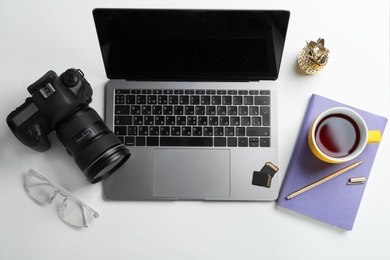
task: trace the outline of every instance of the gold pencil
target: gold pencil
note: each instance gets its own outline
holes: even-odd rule
[[[337,171],[314,182],[292,193],[285,198],[287,199],[291,199],[307,191],[324,183],[340,175],[353,169],[357,167],[363,163],[363,161],[358,161],[360,162],[356,162]]]

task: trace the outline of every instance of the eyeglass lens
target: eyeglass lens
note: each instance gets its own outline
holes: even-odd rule
[[[90,210],[90,209],[71,198],[67,197],[64,201],[62,205],[61,211],[61,215],[64,221],[73,226],[80,227],[86,227],[93,219],[97,217],[95,213]]]
[[[30,174],[27,179],[26,188],[27,193],[33,200],[39,204],[44,204],[51,203],[57,194],[64,196],[64,200],[60,209],[60,215],[64,222],[73,227],[78,228],[83,227],[87,227],[88,225],[93,219],[98,217],[98,213],[94,211],[88,206],[80,201],[72,197],[67,195],[54,185],[48,179],[34,171],[30,170],[29,172]]]
[[[31,198],[35,201],[40,204],[44,204],[49,203],[53,200],[57,192],[55,186],[48,181],[47,179],[42,176],[36,174],[32,174],[28,179],[28,182],[26,186],[26,189]]]

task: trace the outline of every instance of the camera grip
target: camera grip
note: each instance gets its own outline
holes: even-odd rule
[[[49,149],[52,146],[46,136],[51,132],[51,130],[48,124],[39,111],[31,99],[27,99],[25,103],[9,114],[6,120],[9,127],[17,139],[23,144],[38,152],[43,152]]]
[[[32,126],[26,130],[24,137],[25,135],[25,140],[24,141],[20,140],[22,143],[34,150],[39,152],[43,152],[47,150],[51,147],[51,144],[44,132],[41,126],[37,124],[33,125],[30,125]]]
[[[44,132],[41,126],[37,124],[34,124],[20,131],[22,129],[17,129],[14,133],[17,138],[21,143],[34,150],[39,152],[43,152],[47,150],[51,147],[51,144]]]

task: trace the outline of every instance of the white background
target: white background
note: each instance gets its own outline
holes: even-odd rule
[[[389,118],[389,1],[376,1],[351,0],[335,1],[301,0],[294,1],[230,0],[211,0],[181,1],[177,0],[101,1],[41,1],[1,0],[0,5],[0,255],[0,259],[365,259],[390,259],[390,201],[389,130],[385,131],[363,198],[353,231],[349,232],[277,207],[274,202],[261,203],[243,202],[110,202],[102,199],[102,184],[90,185],[53,133],[50,137],[53,147],[45,153],[38,153],[20,144],[9,130],[5,122],[6,116],[28,97],[27,87],[49,70],[54,70],[59,74],[71,67],[81,68],[94,91],[92,107],[103,116],[105,74],[91,12],[93,8],[100,7],[252,9],[286,9],[292,11],[279,79],[280,107],[280,172],[284,177],[309,98],[315,93]],[[61,222],[55,205],[42,207],[32,202],[23,189],[23,174],[31,167],[50,177],[97,210],[101,215],[88,229],[74,230]],[[325,70],[314,76],[303,75],[297,67],[297,56],[307,40],[316,40],[320,37],[325,38],[325,44],[330,50],[330,60]]]

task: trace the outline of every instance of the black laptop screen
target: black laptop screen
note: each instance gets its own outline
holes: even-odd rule
[[[105,9],[94,9],[93,14],[106,72],[108,79],[147,80],[177,80],[222,81],[275,80],[278,76],[287,29],[289,11],[208,10]]]

